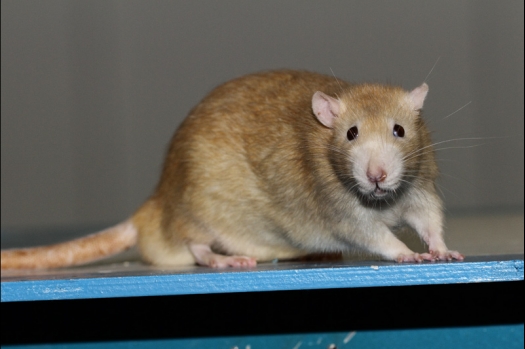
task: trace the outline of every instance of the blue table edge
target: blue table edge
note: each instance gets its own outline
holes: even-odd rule
[[[279,263],[278,265],[266,264],[250,270],[236,269],[217,270],[197,267],[188,271],[146,269],[136,273],[130,272],[109,276],[102,274],[95,275],[82,273],[61,275],[46,279],[28,276],[15,279],[3,276],[1,286],[1,302],[107,298],[224,293],[344,288],[450,284],[510,281],[519,281],[524,279],[523,264],[523,255],[507,255],[509,256],[474,257],[468,258],[463,262],[416,263],[404,264],[374,261],[362,262],[330,263]]]

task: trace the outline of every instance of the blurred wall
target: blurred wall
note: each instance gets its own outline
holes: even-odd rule
[[[524,93],[523,1],[311,1],[307,0],[265,1],[224,0],[220,1],[44,1],[2,0],[1,10],[1,227],[25,227],[93,224],[118,221],[127,217],[145,200],[155,186],[167,144],[174,130],[192,107],[216,85],[234,77],[251,72],[277,68],[307,69],[337,76],[355,82],[369,81],[397,83],[410,90],[422,83],[437,60],[437,64],[428,78],[430,93],[424,110],[436,142],[459,138],[482,138],[442,143],[437,154],[443,174],[439,182],[449,211],[523,207],[524,183],[523,97]]]

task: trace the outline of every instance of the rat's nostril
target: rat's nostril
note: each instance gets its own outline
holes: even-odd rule
[[[385,171],[381,169],[382,170],[376,171],[369,171],[367,172],[367,176],[370,182],[375,183],[383,182],[387,177],[387,175]]]

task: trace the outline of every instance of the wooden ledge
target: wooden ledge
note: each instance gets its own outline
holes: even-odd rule
[[[195,266],[191,267],[167,269],[149,266],[137,262],[56,270],[26,271],[2,271],[1,294],[1,302],[128,297],[246,292],[366,287],[447,284],[524,280],[524,254],[512,255],[468,257],[462,262],[448,262],[399,264],[379,261],[350,261],[323,263],[299,263],[285,262],[261,264],[254,269],[224,269],[220,270]]]

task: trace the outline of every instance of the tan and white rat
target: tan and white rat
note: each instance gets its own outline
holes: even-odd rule
[[[226,83],[216,88],[195,107],[173,136],[159,183],[154,193],[130,219],[105,231],[65,243],[42,247],[1,251],[1,268],[50,268],[82,264],[117,253],[137,244],[144,260],[154,265],[187,265],[195,263],[214,267],[253,266],[259,261],[296,258],[313,253],[336,253],[358,248],[380,256],[384,259],[404,262],[463,259],[460,253],[448,249],[444,243],[442,202],[436,192],[434,183],[438,173],[429,133],[420,115],[428,89],[426,83],[408,92],[399,87],[376,84],[351,85],[328,76],[302,71],[274,71],[245,76]],[[403,225],[410,225],[428,245],[429,253],[414,253],[392,231]]]

